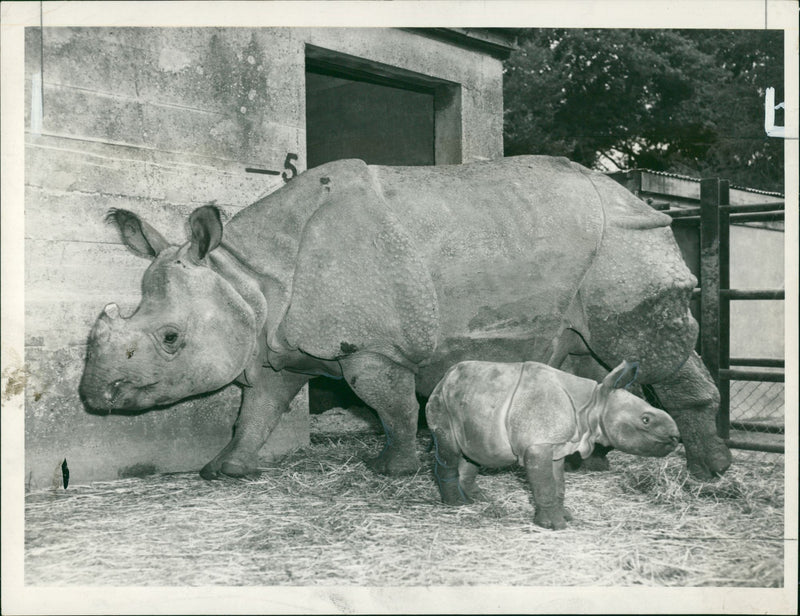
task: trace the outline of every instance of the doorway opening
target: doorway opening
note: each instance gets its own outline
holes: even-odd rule
[[[461,163],[460,85],[359,58],[307,45],[306,52],[306,127],[307,167],[311,168],[330,161],[346,158],[359,158],[370,164],[393,165],[427,165]]]

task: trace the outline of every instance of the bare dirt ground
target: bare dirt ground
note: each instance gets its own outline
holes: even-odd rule
[[[430,435],[424,430],[417,439],[423,468],[414,477],[388,478],[372,474],[361,461],[381,449],[384,437],[371,431],[330,432],[340,426],[335,412],[329,416],[324,433],[312,430],[312,445],[264,467],[259,478],[206,482],[195,474],[154,475],[31,493],[26,496],[25,582],[32,585],[243,585],[247,586],[312,585],[406,586],[495,584],[530,586],[727,586],[774,587],[783,585],[784,456],[734,452],[734,465],[722,479],[703,485],[687,477],[681,448],[665,459],[648,459],[610,452],[611,472],[567,474],[567,502],[576,517],[567,530],[555,532],[533,526],[531,495],[519,468],[484,472],[478,481],[493,501],[458,508],[441,505],[431,470]]]

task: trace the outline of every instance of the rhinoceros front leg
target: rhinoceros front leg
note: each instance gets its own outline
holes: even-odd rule
[[[565,506],[565,479],[564,475],[565,467],[565,458],[562,458],[553,462],[553,470],[557,488],[558,503],[561,508],[566,521],[571,521],[573,517],[571,510]]]
[[[715,422],[720,400],[719,393],[700,357],[693,350],[690,356],[679,370],[668,380],[653,385],[656,392],[664,408],[674,419],[678,427],[686,452],[688,471],[698,479],[709,480],[715,475],[722,474],[731,464],[731,455],[729,449],[717,435]]]
[[[288,410],[291,401],[310,377],[283,371],[276,372],[270,368],[262,368],[258,377],[254,379],[248,374],[252,386],[243,388],[242,401],[238,417],[234,426],[234,434],[231,440],[216,457],[202,468],[199,474],[205,479],[215,479],[221,475],[240,477],[255,473],[257,469],[259,451],[283,414]]]
[[[386,437],[386,445],[378,457],[367,461],[368,466],[376,472],[388,475],[412,474],[418,470],[419,466],[415,443],[419,408],[415,393],[415,377],[411,371],[378,354],[363,352],[341,359],[340,363],[345,379],[356,394],[377,412],[382,423]]]
[[[563,506],[563,465],[561,469],[560,478],[561,488],[557,475],[557,470],[553,460],[553,445],[534,445],[527,449],[524,455],[524,463],[529,484],[532,490],[535,510],[534,517],[534,524],[546,528],[557,530],[566,528],[567,522]]]

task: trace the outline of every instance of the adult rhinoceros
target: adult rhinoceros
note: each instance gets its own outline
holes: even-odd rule
[[[682,260],[666,216],[653,210],[609,178],[563,159],[526,156],[457,166],[423,167],[368,166],[361,160],[340,160],[306,171],[290,183],[235,215],[223,229],[217,209],[204,205],[190,216],[191,240],[174,246],[132,212],[113,209],[109,214],[129,249],[153,261],[143,276],[141,305],[129,318],[122,317],[116,304],[106,306],[91,332],[80,391],[88,406],[103,410],[140,409],[167,404],[235,382],[244,388],[233,440],[200,471],[203,478],[253,473],[261,446],[296,393],[312,375],[342,376],[357,394],[378,412],[386,431],[387,447],[370,465],[378,472],[398,475],[418,468],[415,442],[418,408],[415,391],[427,396],[451,365],[466,359],[509,362],[540,361],[558,368],[569,354],[589,354],[611,367],[625,360],[639,362],[639,382],[651,385],[679,427],[691,473],[704,479],[729,467],[730,453],[716,434],[714,420],[720,396],[693,347],[698,329],[687,307],[696,282]]]

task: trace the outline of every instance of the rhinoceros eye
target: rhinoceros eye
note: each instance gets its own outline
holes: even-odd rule
[[[650,416],[648,415],[643,415],[641,419],[641,420],[644,425],[648,425],[650,422]]]
[[[180,331],[175,327],[170,324],[159,329],[155,334],[155,338],[163,349],[168,353],[172,354],[178,351],[180,347]]]

